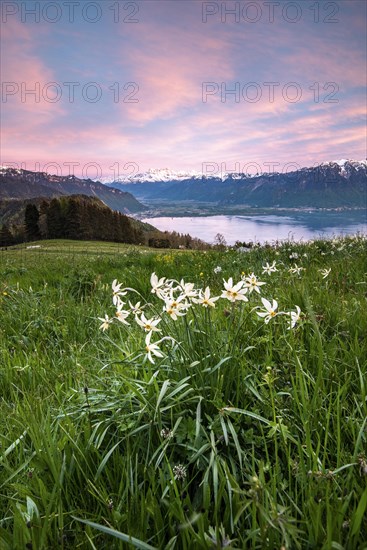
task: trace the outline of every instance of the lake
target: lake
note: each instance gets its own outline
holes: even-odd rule
[[[219,233],[223,235],[228,245],[232,245],[237,241],[254,241],[262,243],[280,240],[309,240],[317,238],[328,238],[339,235],[347,235],[359,233],[367,234],[366,211],[358,210],[359,211],[336,212],[321,211],[315,212],[296,212],[291,216],[273,214],[269,215],[220,215],[189,217],[165,217],[147,218],[143,220],[163,231],[175,231],[179,233],[189,233],[192,237],[196,237],[209,243],[214,243],[215,235]]]

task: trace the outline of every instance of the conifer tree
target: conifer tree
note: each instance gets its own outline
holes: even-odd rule
[[[3,247],[10,246],[15,243],[14,242],[14,238],[7,224],[3,224],[3,225],[0,231],[0,247]]]
[[[40,215],[37,206],[34,204],[27,204],[25,211],[25,228],[27,240],[31,241],[40,239],[41,237],[39,226],[39,219]]]
[[[47,222],[47,231],[49,239],[56,239],[64,237],[64,226],[60,200],[55,198],[51,200],[46,216]]]

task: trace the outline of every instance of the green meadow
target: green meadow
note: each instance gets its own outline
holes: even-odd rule
[[[242,252],[230,249],[199,251],[152,250],[113,243],[62,241],[42,241],[0,251],[0,550],[34,549],[218,549],[222,548],[272,550],[314,549],[367,550],[367,271],[366,238],[357,236],[326,241],[259,246]]]

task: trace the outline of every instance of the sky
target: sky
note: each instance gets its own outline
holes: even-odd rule
[[[134,174],[152,168],[214,172],[221,171],[282,171],[343,158],[366,159],[366,2],[361,0],[315,1],[300,0],[204,2],[198,0],[6,1],[1,1],[1,164],[62,174],[95,178]]]

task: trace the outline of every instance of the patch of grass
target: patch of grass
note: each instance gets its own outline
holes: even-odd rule
[[[0,252],[0,416],[3,422],[0,437],[0,549],[99,548],[166,548],[339,549],[367,549],[367,323],[366,310],[367,282],[366,241],[361,237],[307,243],[286,243],[273,247],[257,247],[245,254],[234,250],[198,252],[155,251],[109,243],[83,243],[63,241],[42,241],[37,249],[14,248]],[[223,281],[233,277],[234,284],[254,272],[264,283],[260,294],[247,292],[248,302],[233,303],[221,298],[210,311],[197,303],[175,322],[162,312],[163,302],[151,293],[150,276],[153,271],[159,276],[195,283],[198,288],[210,287],[212,297],[222,294]],[[148,318],[161,316],[161,333],[152,336],[151,343],[170,336],[158,344],[163,357],[153,356],[154,364],[146,358],[145,333],[130,314],[128,327],[114,321],[103,334],[98,317],[115,316],[111,300],[111,284],[114,279],[137,291],[122,297],[126,304],[140,301]],[[262,307],[261,296],[278,302],[280,311],[294,311],[297,304],[303,312],[297,325],[289,331],[290,316],[278,315],[267,324],[255,313]],[[264,264],[276,261],[277,272],[262,275]],[[290,273],[289,268],[302,267],[300,272]]]

